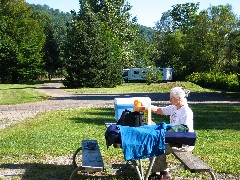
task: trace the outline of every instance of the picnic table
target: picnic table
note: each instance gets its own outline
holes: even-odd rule
[[[100,172],[104,170],[104,163],[102,157],[97,140],[82,140],[82,146],[77,149],[73,155],[73,162],[74,170],[71,175],[70,178],[72,180],[77,173],[79,171],[88,172],[86,173],[93,172]],[[216,179],[212,169],[204,162],[199,158],[191,152],[181,152],[173,151],[173,155],[180,161],[182,165],[192,173],[199,172],[209,172],[212,179],[212,180]],[[151,172],[153,165],[155,161],[156,157],[149,157],[148,160],[149,160],[149,164],[146,171],[145,175],[142,163],[142,159],[135,160],[131,160],[126,162],[126,167],[130,164],[132,164],[134,168],[139,180],[147,180]],[[81,166],[77,165],[76,161],[76,157],[77,155],[81,150],[82,152],[82,164]],[[166,142],[170,141],[171,143],[173,140],[173,135],[168,133],[166,133]],[[113,144],[114,148],[122,148],[122,144],[120,143],[115,143]],[[116,124],[116,122],[105,122],[105,126],[108,127],[112,125]]]
[[[215,180],[216,179],[212,169],[204,162],[199,158],[191,152],[183,152],[173,151],[173,155],[179,160],[185,169],[188,169],[191,173],[200,172],[209,172],[212,179],[213,180]],[[147,180],[151,172],[153,165],[155,161],[156,157],[150,157],[149,160],[149,164],[146,171],[146,173],[144,176],[144,172],[141,159],[137,160],[131,160],[132,165],[133,165],[136,172],[139,180]],[[178,142],[184,142],[184,134],[171,132],[167,132],[166,135],[166,142],[169,143],[174,143],[176,138],[176,136],[180,136],[181,140]],[[105,125],[108,129],[108,127],[116,124],[116,122],[105,122]],[[122,148],[121,144],[117,143],[115,143],[113,144],[114,148]],[[127,161],[127,166],[129,163],[129,161]],[[192,136],[191,139],[193,139]],[[182,144],[177,144],[180,145]]]

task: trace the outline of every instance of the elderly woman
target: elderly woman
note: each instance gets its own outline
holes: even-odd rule
[[[179,87],[175,87],[171,89],[170,94],[170,101],[171,105],[164,107],[154,107],[152,108],[152,112],[162,115],[169,115],[170,117],[170,124],[175,125],[180,125],[182,124],[187,126],[189,130],[189,132],[194,132],[193,123],[193,113],[191,109],[189,108],[186,97],[187,97],[190,91],[183,89],[185,88]],[[153,174],[150,177],[150,179],[171,179],[171,177],[168,171],[166,159],[166,155],[171,153],[173,149],[179,151],[192,151],[194,148],[194,146],[183,145],[181,148],[171,147],[168,143],[166,146],[166,154],[164,154],[157,157],[153,166],[152,170]],[[160,172],[160,176],[156,174],[156,172]]]

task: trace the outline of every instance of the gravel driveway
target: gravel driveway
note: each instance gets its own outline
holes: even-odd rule
[[[21,104],[13,105],[0,105],[0,130],[6,127],[9,125],[17,123],[28,118],[33,117],[37,114],[41,112],[45,112],[53,110],[70,109],[84,108],[97,107],[107,107],[114,108],[114,98],[125,97],[150,97],[153,105],[168,104],[169,102],[169,93],[136,93],[114,94],[116,93],[108,94],[92,94],[94,93],[89,94],[75,93],[67,92],[59,88],[63,85],[60,83],[49,83],[35,89],[38,91],[46,94],[51,97],[47,100],[38,102]],[[189,104],[209,104],[213,103],[222,104],[231,104],[240,105],[240,101],[232,98],[227,97],[223,93],[191,93],[189,99],[188,97]]]

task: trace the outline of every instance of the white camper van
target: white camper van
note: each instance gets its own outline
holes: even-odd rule
[[[163,68],[157,67],[156,69],[162,72],[162,80],[165,81],[171,81],[172,79],[172,75],[173,69],[171,68]]]
[[[144,79],[145,71],[144,73],[144,68],[131,68],[129,69],[124,69],[123,72],[123,78],[125,82],[134,81],[143,81]],[[161,71],[162,73],[162,80],[164,81],[168,81],[172,80],[172,68],[162,68],[158,67],[157,66],[156,71]]]

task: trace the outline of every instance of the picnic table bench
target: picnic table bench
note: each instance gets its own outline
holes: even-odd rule
[[[76,175],[78,171],[81,171],[89,173],[98,172],[103,171],[104,167],[104,165],[102,157],[98,144],[97,140],[82,140],[82,146],[77,149],[73,155],[73,161],[72,163],[74,167],[75,168],[70,177],[70,180]],[[78,154],[81,150],[82,152],[82,162],[81,166],[78,166],[76,162],[76,158]]]
[[[195,155],[191,152],[184,152],[174,151],[173,149],[173,154],[184,166],[187,169],[192,173],[201,172],[209,172],[211,176],[212,179],[214,180],[216,179],[214,174],[212,170],[208,165]]]

